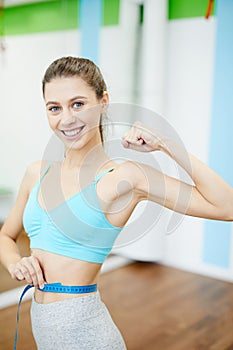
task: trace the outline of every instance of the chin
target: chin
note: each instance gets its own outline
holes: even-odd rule
[[[83,137],[77,140],[75,140],[71,142],[64,142],[64,140],[63,139],[64,146],[65,144],[67,150],[80,150],[89,145],[90,145],[90,143],[93,139],[94,138],[89,136],[87,137],[83,136]]]

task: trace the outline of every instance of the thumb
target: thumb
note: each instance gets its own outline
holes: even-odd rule
[[[121,139],[121,144],[122,142],[123,147],[128,148],[129,148],[129,142],[123,139]]]

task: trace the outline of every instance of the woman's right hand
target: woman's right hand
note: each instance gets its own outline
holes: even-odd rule
[[[17,263],[9,265],[8,270],[12,278],[20,281],[25,280],[28,284],[32,284],[36,287],[41,287],[39,288],[43,289],[45,281],[44,279],[43,272],[41,268],[40,264],[37,258],[33,256],[28,256],[30,257],[24,257],[20,259]]]

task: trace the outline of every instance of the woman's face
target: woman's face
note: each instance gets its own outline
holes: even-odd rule
[[[49,124],[54,133],[62,140],[66,147],[66,148],[79,149],[86,145],[94,137],[98,143],[100,141],[100,135],[99,130],[100,116],[104,106],[108,103],[108,95],[106,92],[102,99],[98,100],[95,92],[82,78],[76,77],[62,77],[54,79],[45,85],[44,96]]]

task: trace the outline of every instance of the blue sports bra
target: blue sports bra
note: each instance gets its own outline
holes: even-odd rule
[[[108,172],[112,171],[114,167],[107,169],[97,176],[90,184],[70,198],[51,210],[46,210],[41,207],[38,202],[38,194],[40,185],[43,178],[52,164],[49,163],[40,179],[32,189],[25,207],[23,215],[23,226],[30,240],[30,248],[36,248],[41,249],[64,256],[91,262],[99,263],[103,263],[106,257],[110,252],[115,240],[123,227],[118,227],[109,223],[101,209],[96,191],[96,184],[102,176]]]

